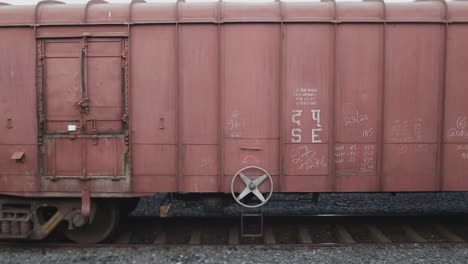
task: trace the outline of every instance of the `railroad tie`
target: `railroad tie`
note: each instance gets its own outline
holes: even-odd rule
[[[299,243],[304,244],[312,244],[312,240],[310,235],[309,230],[304,224],[300,224],[298,228],[298,235]]]
[[[368,229],[373,240],[378,242],[381,243],[389,243],[393,242],[375,225],[370,225],[369,224]]]
[[[352,244],[356,243],[351,234],[347,231],[345,227],[341,225],[337,225],[336,228],[338,239],[340,243]]]
[[[276,244],[276,241],[272,226],[269,225],[265,227],[264,238],[264,243],[267,244]]]
[[[406,224],[405,224],[401,226],[406,235],[411,241],[411,242],[422,243],[426,243],[427,241],[427,240],[417,233],[410,225]]]
[[[118,237],[115,242],[118,244],[129,244],[131,239],[131,232],[129,230],[125,230],[121,232],[121,233]]]
[[[452,231],[441,225],[437,225],[436,227],[436,231],[446,238],[449,242],[458,243],[462,243],[466,242],[466,241],[454,233]]]
[[[192,229],[191,237],[190,238],[189,244],[194,245],[202,244],[201,243],[201,229],[200,227],[196,227]]]
[[[163,229],[157,236],[154,241],[153,244],[166,244],[167,242],[167,235],[165,231]]]
[[[231,245],[235,245],[239,244],[239,228],[238,230],[237,226],[231,226],[229,230],[229,231],[228,243]]]

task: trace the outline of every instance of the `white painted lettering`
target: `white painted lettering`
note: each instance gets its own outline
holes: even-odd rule
[[[292,121],[293,123],[300,126],[301,125],[301,121],[296,119],[297,118],[301,116],[303,111],[304,110],[293,110]]]
[[[320,128],[314,128],[316,129],[312,129],[312,143],[320,143],[323,141],[319,139],[318,138],[318,132],[320,132],[323,130]]]
[[[301,129],[299,128],[294,128],[296,129],[292,129],[291,132],[292,139],[290,140],[294,143],[300,143],[302,140],[301,133]]]

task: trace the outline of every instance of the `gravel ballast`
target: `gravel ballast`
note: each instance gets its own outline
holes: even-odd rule
[[[468,213],[468,193],[456,192],[450,193],[446,192],[444,193],[399,193],[395,195],[388,193],[333,193],[321,194],[317,204],[310,201],[311,195],[307,194],[274,194],[271,199],[262,209],[265,215],[293,215],[316,214],[342,214],[365,215],[414,215],[437,214],[455,214]],[[165,195],[161,194],[151,197],[146,197],[142,198],[133,215],[138,216],[159,216],[159,205]],[[173,216],[201,216],[205,215],[201,204],[188,203],[181,200],[174,200],[171,212]],[[225,207],[224,212],[225,215],[240,215],[241,211],[247,211],[234,202]]]
[[[16,263],[20,264],[29,263],[41,264],[56,263],[100,263],[104,264],[111,263],[126,263],[130,264],[151,263],[174,263],[178,264],[193,263],[212,263],[216,264],[229,263],[239,264],[262,263],[319,263],[323,264],[334,263],[467,263],[468,248],[459,246],[444,247],[426,246],[393,246],[381,247],[357,246],[342,248],[303,248],[271,249],[250,247],[244,248],[208,248],[204,247],[186,248],[141,248],[61,249],[36,249],[30,250],[16,249],[0,249],[1,263]]]

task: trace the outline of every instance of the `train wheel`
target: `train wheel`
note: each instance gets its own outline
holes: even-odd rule
[[[86,244],[93,244],[100,243],[110,238],[115,232],[119,224],[121,215],[118,203],[110,201],[102,201],[96,200],[96,209],[95,214],[92,219],[92,222],[88,223],[81,227],[70,230],[68,228],[64,228],[63,232],[66,237],[70,240],[77,243]]]

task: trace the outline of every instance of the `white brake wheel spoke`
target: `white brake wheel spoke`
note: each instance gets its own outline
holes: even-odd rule
[[[263,195],[259,190],[258,188],[255,188],[252,192],[258,199],[262,201],[263,204],[266,201]]]
[[[268,176],[265,174],[263,174],[263,175],[253,181],[253,183],[256,184],[254,185],[258,187]]]
[[[251,182],[251,180],[241,172],[240,171],[239,175],[243,181],[248,187]]]
[[[251,191],[247,186],[237,197],[238,200],[240,200],[250,193]]]
[[[233,177],[231,181],[231,193],[235,201],[239,204],[244,207],[251,208],[255,208],[259,207],[263,205],[271,198],[273,191],[273,180],[270,174],[265,170],[259,167],[253,166],[249,166],[243,168],[236,173]],[[251,201],[246,202],[241,200],[250,194],[251,193],[258,198]],[[241,181],[245,184],[245,188],[239,193],[239,181]],[[266,188],[270,189],[264,193],[260,192],[259,187],[261,185]],[[244,171],[252,171],[255,170],[255,175],[247,176]],[[265,184],[265,180],[269,182]],[[251,179],[250,177],[255,178]]]

